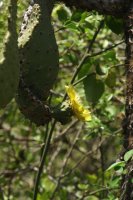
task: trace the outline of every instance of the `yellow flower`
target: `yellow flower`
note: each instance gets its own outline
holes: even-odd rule
[[[73,112],[78,119],[82,121],[90,121],[91,119],[91,115],[89,111],[90,110],[85,109],[83,105],[81,104],[79,96],[77,95],[75,90],[73,86],[71,85],[69,86],[65,86],[67,94],[70,100],[70,105],[73,111]]]

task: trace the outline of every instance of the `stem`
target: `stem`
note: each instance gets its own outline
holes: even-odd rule
[[[84,76],[73,84],[74,86],[80,83],[80,82],[84,82],[82,81],[84,80],[89,76],[97,74],[94,72],[91,73]]]
[[[83,128],[83,125],[82,125],[77,133],[73,143],[72,144],[65,157],[64,160],[60,173],[59,178],[58,178],[56,186],[50,198],[50,200],[54,200],[55,196],[56,193],[61,183],[62,175],[65,169],[67,164],[72,152],[74,147],[76,143]]]
[[[3,200],[4,200],[4,197],[2,189],[0,187],[0,199]]]
[[[104,24],[104,20],[103,19],[100,23],[98,28],[94,34],[94,35],[90,43],[83,56],[79,64],[78,65],[76,70],[71,80],[70,84],[73,84],[76,78],[82,67],[84,62],[85,62],[86,58],[88,58],[88,54],[89,54],[96,39],[96,38]],[[65,94],[62,102],[66,99],[67,95],[68,94]]]
[[[33,200],[36,200],[37,198],[38,191],[40,179],[44,166],[44,164],[46,160],[47,155],[50,144],[50,143],[52,136],[56,123],[55,119],[53,123],[53,124],[49,133],[46,139],[46,145],[44,147],[42,155],[41,161],[37,175],[35,182],[34,194],[33,195]]]
[[[49,122],[46,126],[46,130],[44,134],[44,138],[43,143],[45,145],[42,146],[41,153],[40,157],[42,158],[44,147],[46,145],[46,141],[48,136],[49,128]]]
[[[41,174],[43,170],[47,155],[50,144],[50,143],[54,129],[57,121],[55,119],[54,121],[49,134],[48,135],[46,139],[46,145],[44,147],[43,151],[40,165],[37,176],[35,182],[34,194],[33,195],[33,200],[36,200],[37,198],[38,190]],[[99,32],[103,26],[104,25],[104,21],[102,20],[97,30],[94,35],[92,40],[83,57],[77,68],[77,69],[74,74],[70,83],[73,84],[79,72],[80,71],[85,60],[88,56],[88,54],[91,50],[97,36]],[[68,94],[65,94],[63,99],[62,102],[66,99],[67,95]]]
[[[101,51],[95,53],[91,55],[89,54],[86,55],[86,58],[89,58],[93,57],[98,56],[106,52],[107,51],[111,50],[116,47],[119,46],[119,45],[124,43],[124,40],[120,41],[120,42],[106,48]]]
[[[79,66],[78,66],[76,71],[71,81],[71,84],[73,84],[75,80],[75,78],[76,78],[78,74],[81,69],[84,62],[87,57],[88,53],[90,52],[95,41],[97,36],[104,24],[104,23],[103,19],[100,23],[100,24],[97,30],[94,35],[92,40],[91,40],[90,44],[83,57],[80,63],[79,62]]]

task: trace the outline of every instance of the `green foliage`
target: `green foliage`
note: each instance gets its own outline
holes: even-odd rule
[[[84,83],[84,87],[87,101],[93,104],[97,103],[101,96],[103,95],[104,91],[104,84],[102,80],[98,80],[95,74],[91,74],[93,75],[88,75],[87,78],[86,77],[83,83]]]
[[[124,156],[124,159],[127,163],[133,156],[133,150],[129,150],[131,151],[126,152]]]
[[[108,16],[105,18],[106,24],[114,33],[119,34],[123,33],[124,30],[123,21],[122,19],[116,18],[112,16]]]
[[[58,113],[59,121],[67,119],[65,104],[69,103],[63,101],[65,93],[65,85],[69,85],[76,71],[80,68],[74,81],[76,89],[84,104],[91,111],[92,119],[90,122],[83,123],[72,117],[70,122],[63,126],[59,123],[56,124],[39,186],[38,200],[46,199],[50,199],[53,194],[53,200],[82,200],[119,200],[119,188],[122,175],[125,173],[125,162],[117,163],[115,162],[120,151],[122,142],[121,131],[121,122],[123,118],[124,109],[124,97],[125,71],[122,58],[124,54],[123,45],[119,45],[115,48],[111,47],[122,39],[120,35],[113,34],[111,30],[105,26],[99,32],[93,44],[88,56],[81,65],[81,62],[103,17],[95,12],[84,12],[80,10],[70,10],[61,4],[55,7],[52,16],[52,21],[59,50],[60,58],[60,70],[56,83],[55,76],[58,70],[57,65],[57,58],[52,49],[47,56],[43,56],[34,51],[37,49],[46,54],[46,49],[50,47],[48,42],[52,40],[56,48],[53,32],[49,19],[44,24],[33,15],[34,23],[30,23],[19,39],[19,45],[21,45],[20,53],[23,61],[21,67],[22,75],[21,80],[24,85],[19,85],[19,93],[21,96],[18,101],[24,112],[32,113],[33,119],[44,120],[45,110],[45,101],[49,95],[49,90],[52,86],[55,83],[53,89],[50,94],[49,103],[51,108],[57,110],[60,106],[60,112]],[[13,100],[5,109],[0,111],[0,168],[1,174],[0,178],[1,188],[0,194],[6,199],[17,200],[32,200],[36,174],[40,163],[40,157],[42,154],[42,150],[46,143],[46,138],[52,126],[51,122],[45,126],[39,127],[29,122],[20,112],[15,102]],[[22,20],[22,13],[25,13],[26,3],[23,1],[19,1],[18,10],[18,31]],[[38,61],[44,64],[46,68],[40,72],[36,70],[36,66],[38,70]],[[132,158],[132,152],[124,156],[127,161]],[[40,30],[47,34],[46,39],[40,36]],[[51,62],[53,71],[49,73],[49,66],[46,62]],[[43,21],[47,12],[36,11],[43,15]],[[39,98],[42,102],[39,106],[35,103]],[[26,53],[25,54],[26,61],[23,58],[22,52]],[[47,26],[52,34],[48,36],[48,31]],[[44,116],[42,111],[42,106],[44,108]],[[29,51],[26,45],[30,45]],[[57,71],[54,73],[54,66]],[[30,62],[28,65],[26,60]],[[45,87],[48,83],[48,88]],[[106,49],[110,47],[110,50]]]
[[[124,167],[125,166],[125,162],[124,161],[120,161],[115,163],[114,163],[106,170],[108,171],[117,167]]]

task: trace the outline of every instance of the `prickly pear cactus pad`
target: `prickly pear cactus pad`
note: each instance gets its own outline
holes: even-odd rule
[[[55,38],[53,28],[51,24],[51,20],[50,13],[48,8],[49,0],[37,0],[33,5],[28,8],[24,16],[24,20],[21,27],[20,36],[18,41],[19,43],[19,51],[20,57],[21,75],[17,97],[17,102],[22,113],[33,122],[38,125],[42,125],[46,123],[50,120],[50,113],[48,108],[49,107],[45,105],[51,89],[56,79],[58,73],[59,65],[59,60],[58,49]]]
[[[18,87],[19,71],[18,53],[17,38],[16,26],[17,6],[17,0],[4,0],[0,12],[2,12],[2,14],[0,17],[0,108],[4,108],[10,101],[15,95],[17,87]]]

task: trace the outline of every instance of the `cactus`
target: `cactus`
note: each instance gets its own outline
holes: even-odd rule
[[[10,101],[15,95],[17,87],[18,87],[19,71],[18,53],[17,38],[16,26],[17,10],[17,0],[7,0],[3,2],[3,8],[1,8],[1,12],[3,12],[0,19],[0,26],[1,24],[0,31],[0,108],[4,108]]]
[[[55,82],[58,73],[59,67],[59,60],[58,49],[55,38],[53,28],[51,24],[51,19],[49,9],[49,4],[50,4],[49,0],[36,0],[32,6],[30,5],[24,16],[24,21],[22,24],[19,38],[18,40],[19,46],[20,68],[21,72],[19,86],[17,95],[16,100],[21,111],[27,118],[38,125],[43,125],[48,122],[51,118],[50,110],[46,104],[46,101],[49,95],[50,90]]]

